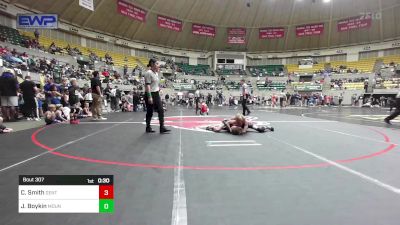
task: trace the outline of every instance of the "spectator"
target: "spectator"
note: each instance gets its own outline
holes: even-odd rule
[[[7,128],[7,127],[3,125],[3,119],[4,118],[0,117],[0,134],[5,133],[9,133],[13,131],[13,129],[9,128]]]
[[[61,110],[57,110],[56,105],[52,104],[51,103],[48,107],[48,112],[47,110],[44,114],[46,126],[47,125],[59,123],[66,121],[66,119],[64,118]]]
[[[93,120],[106,120],[106,118],[102,117],[102,108],[103,96],[101,88],[101,84],[98,71],[94,71],[93,73],[93,77],[91,80],[91,85],[93,100],[92,106]]]
[[[38,114],[36,114],[36,108],[37,108],[36,104],[35,97],[37,90],[35,83],[32,80],[31,82],[31,78],[28,74],[28,76],[26,76],[24,81],[20,84],[20,89],[23,95],[24,105],[24,115],[26,116],[27,120],[40,120]]]
[[[39,41],[39,38],[40,34],[38,30],[36,29],[35,28],[34,34],[36,41]]]
[[[79,101],[83,99],[79,92],[79,87],[77,82],[76,79],[72,79],[71,81],[71,85],[68,90],[69,96],[69,103],[71,111],[70,117],[71,119],[71,124],[76,124],[80,121],[78,121],[78,116],[80,112],[79,107],[80,109],[80,105]]]
[[[110,90],[110,96],[111,106],[111,110],[116,111],[118,110],[118,104],[119,100],[117,94],[118,96],[117,90],[117,86],[116,86]]]
[[[15,121],[17,118],[16,107],[18,107],[18,95],[17,91],[19,87],[18,81],[14,75],[14,72],[11,70],[7,70],[3,72],[3,73],[0,77],[0,90],[1,106],[2,114],[4,117],[5,121]]]
[[[92,117],[92,112],[90,111],[90,107],[88,103],[84,103],[83,112],[83,116],[86,117]]]
[[[93,92],[91,88],[89,88],[87,93],[85,94],[84,99],[85,103],[88,103],[90,107],[93,103]]]
[[[37,114],[39,118],[42,117],[43,117],[43,102],[45,99],[45,95],[42,89],[39,89],[37,92],[35,100],[36,100],[37,106]]]

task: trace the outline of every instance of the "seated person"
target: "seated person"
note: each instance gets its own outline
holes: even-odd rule
[[[218,126],[209,126],[205,129],[216,132],[226,131],[234,135],[241,135],[247,133],[247,132],[249,128],[257,131],[261,133],[263,133],[267,130],[274,131],[274,128],[266,125],[257,125],[256,123],[246,120],[246,119],[243,115],[239,114],[236,115],[236,116],[230,119],[222,121],[223,124]]]
[[[48,112],[47,110],[44,114],[46,125],[54,124],[59,123],[66,121],[66,120],[63,116],[63,114],[61,110],[57,110],[56,105],[52,104],[51,103],[48,107]]]
[[[204,115],[205,114],[209,115],[209,109],[206,103],[204,101],[201,103],[200,110],[200,115]]]
[[[5,133],[9,133],[13,131],[13,129],[5,127],[3,124],[3,119],[4,118],[0,117],[0,134]]]
[[[85,118],[88,117],[92,117],[92,112],[90,110],[89,103],[85,102],[84,105],[82,116]]]

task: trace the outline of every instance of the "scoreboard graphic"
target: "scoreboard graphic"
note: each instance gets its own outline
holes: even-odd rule
[[[19,197],[19,213],[114,213],[114,182],[113,175],[19,175],[18,199]]]

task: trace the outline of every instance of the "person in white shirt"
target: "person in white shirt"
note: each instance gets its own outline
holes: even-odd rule
[[[146,117],[146,133],[152,133],[156,132],[150,126],[154,110],[158,112],[158,116],[160,125],[160,133],[166,133],[170,131],[169,129],[165,128],[164,123],[164,112],[162,103],[160,95],[159,80],[159,74],[158,76],[159,68],[159,63],[154,59],[150,59],[148,66],[149,70],[145,73],[144,77],[145,83],[145,101],[147,110]]]
[[[400,91],[399,91],[396,96],[395,103],[396,110],[390,115],[384,119],[384,122],[390,125],[391,123],[390,121],[394,119],[398,116],[400,115]]]

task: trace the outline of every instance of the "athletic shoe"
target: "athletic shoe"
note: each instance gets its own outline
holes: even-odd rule
[[[41,119],[39,118],[34,118],[35,121],[41,121]]]
[[[101,117],[97,120],[107,120],[107,118],[103,117]]]
[[[28,121],[31,121],[33,119],[29,117],[25,119]]]
[[[162,133],[166,133],[172,131],[164,127],[161,127],[160,130],[161,135]]]
[[[260,127],[256,130],[260,133],[264,133],[266,129],[265,127]]]
[[[385,124],[392,125],[390,121],[391,120],[389,120],[386,118],[385,117],[384,122],[387,123]]]
[[[93,118],[90,120],[94,121],[98,121],[100,119],[96,118]]]
[[[147,127],[146,129],[146,133],[154,133],[155,132],[151,127]]]

